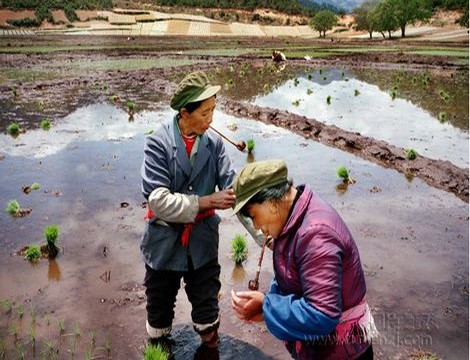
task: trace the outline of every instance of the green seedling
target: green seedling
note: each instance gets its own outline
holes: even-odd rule
[[[54,354],[57,354],[58,350],[52,340],[46,340],[44,344],[43,354],[49,359],[54,358]]]
[[[127,103],[128,112],[131,113],[133,113],[135,111],[136,107],[136,103],[134,101],[130,100],[128,100]]]
[[[21,211],[21,208],[17,200],[10,200],[7,204],[5,211],[9,213],[10,215],[14,216],[18,216]]]
[[[159,345],[157,346],[151,345],[147,345],[144,351],[144,360],[168,360],[169,356],[168,352]]]
[[[294,86],[298,86],[300,82],[299,81],[297,78],[294,78]]]
[[[421,77],[422,82],[425,86],[428,85],[431,80],[431,78],[429,74],[425,73],[423,74],[422,75],[422,79]]]
[[[250,155],[253,151],[255,147],[255,143],[253,139],[248,139],[247,142],[247,150]]]
[[[117,95],[113,95],[112,94],[111,99],[114,103],[116,103],[120,102],[120,97]]]
[[[36,328],[34,323],[31,323],[29,327],[29,335],[32,345],[33,349],[35,348],[36,340]]]
[[[340,177],[343,181],[343,183],[351,184],[356,182],[355,181],[350,175],[349,172],[345,166],[339,166],[336,172],[338,177]]]
[[[395,99],[398,95],[398,91],[396,89],[392,89],[391,94],[392,100],[396,100]]]
[[[93,348],[94,347],[96,346],[96,338],[95,334],[91,329],[88,334],[90,342]]]
[[[307,90],[307,95],[311,95],[313,92],[313,90],[309,88]]]
[[[13,96],[16,97],[18,96],[17,88],[15,87],[13,87],[10,89]]]
[[[309,73],[307,76],[308,80],[312,80],[313,77],[312,74]]]
[[[40,188],[40,184],[38,183],[34,183],[29,187],[33,190],[39,190]]]
[[[55,244],[59,235],[59,230],[57,225],[50,225],[46,227],[44,231],[46,240],[48,244]]]
[[[301,105],[300,104],[300,100],[298,99],[294,101],[293,100],[292,105],[297,106]]]
[[[327,81],[327,77],[325,76],[321,79],[323,79],[323,81]]]
[[[6,348],[4,343],[2,339],[0,339],[0,359],[5,359]]]
[[[439,121],[442,123],[446,120],[447,114],[446,112],[442,111],[440,111],[438,117]]]
[[[36,314],[36,309],[34,308],[32,304],[30,304],[30,309],[29,309],[31,320],[32,318],[32,323],[35,323],[37,312]]]
[[[326,101],[329,106],[331,103],[331,98],[332,100],[331,96],[327,96]]]
[[[110,357],[111,353],[111,343],[110,338],[108,333],[106,333],[104,339],[104,343],[106,351],[108,357]]]
[[[33,209],[29,208],[21,208],[17,200],[10,200],[7,204],[5,211],[7,212],[14,217],[23,217],[31,213]]]
[[[22,318],[24,314],[24,306],[22,304],[18,304],[16,308],[16,311],[19,317]]]
[[[11,315],[13,307],[13,303],[12,301],[8,299],[5,299],[0,302],[0,306],[4,309],[5,309],[8,315]]]
[[[50,120],[45,118],[46,119],[42,119],[42,121],[40,123],[40,128],[44,130],[45,131],[51,130],[50,129],[51,125],[51,121]]]
[[[323,73],[323,69],[320,68],[318,71],[319,74],[321,75]]]
[[[355,89],[354,92],[354,96],[359,96],[360,94],[359,90]]]
[[[20,131],[19,125],[15,123],[11,123],[7,128],[7,132],[11,135],[18,135]]]
[[[37,105],[39,110],[43,110],[45,106],[45,104],[43,100],[39,100],[41,101],[38,101]]]
[[[17,357],[18,359],[23,360],[25,359],[25,352],[21,343],[22,342],[16,342],[15,349],[16,349]]]
[[[240,264],[247,259],[248,253],[247,242],[244,236],[240,235],[236,235],[234,239],[232,240],[231,247],[232,248],[231,255],[232,259],[234,260],[236,264]]]
[[[57,255],[59,250],[56,244],[59,234],[59,230],[57,225],[50,225],[45,228],[44,232],[47,243],[47,250],[49,258],[55,258]]]
[[[153,132],[153,130],[151,129],[147,131],[143,134],[146,135],[147,135],[147,136],[152,134]]]
[[[31,244],[27,249],[25,253],[25,259],[31,262],[34,262],[38,260],[41,256],[41,252],[39,246],[36,244]]]
[[[439,94],[442,100],[447,103],[450,99],[450,98],[449,94],[442,90],[440,90]]]
[[[239,75],[239,77],[244,77],[246,73],[245,72],[244,70],[240,70]]]
[[[417,153],[415,149],[411,148],[409,149],[407,149],[405,153],[406,154],[406,158],[409,160],[415,160],[418,154]]]
[[[10,324],[9,329],[10,336],[11,335],[15,338],[15,342],[16,342],[18,334],[18,329],[16,324]]]
[[[267,84],[264,84],[263,89],[263,90],[265,93],[269,92],[270,88],[271,87]]]
[[[59,318],[57,319],[59,330],[60,335],[63,335],[65,333],[65,329],[64,320],[61,318]]]
[[[80,338],[81,334],[81,332],[79,324],[75,324],[74,329],[74,334],[76,338]]]

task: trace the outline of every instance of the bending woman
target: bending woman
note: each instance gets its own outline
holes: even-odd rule
[[[281,159],[249,163],[238,175],[234,184],[236,199],[234,212],[251,219],[255,228],[261,230],[266,238],[272,237],[273,263],[275,277],[267,294],[255,291],[232,292],[232,307],[239,318],[246,321],[265,321],[268,330],[277,338],[284,341],[289,352],[296,359],[373,359],[371,338],[378,334],[365,298],[366,286],[358,249],[345,223],[332,207],[306,185],[294,187],[288,177],[287,165]]]

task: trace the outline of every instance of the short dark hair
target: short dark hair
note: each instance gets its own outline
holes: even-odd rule
[[[255,204],[260,204],[265,201],[274,200],[278,200],[282,198],[289,190],[293,183],[292,179],[288,179],[287,181],[277,185],[267,188],[261,190],[252,197],[243,207],[240,211],[241,214],[246,217],[250,217],[248,211],[250,205]]]

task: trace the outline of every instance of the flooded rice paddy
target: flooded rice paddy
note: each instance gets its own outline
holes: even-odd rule
[[[141,359],[145,341],[145,297],[142,285],[144,270],[139,251],[144,212],[139,175],[145,136],[162,121],[174,115],[165,102],[150,105],[144,96],[134,92],[137,104],[144,104],[131,119],[123,107],[109,100],[109,95],[97,97],[57,118],[49,131],[41,130],[27,115],[20,119],[29,129],[17,137],[0,134],[0,196],[3,204],[14,198],[24,207],[32,207],[32,213],[25,218],[13,218],[4,212],[0,217],[2,253],[0,259],[1,343],[7,358],[13,358],[22,352],[30,358],[37,358],[49,352],[58,358],[91,356],[118,359]],[[276,158],[286,159],[293,182],[308,184],[330,202],[347,222],[360,250],[368,288],[368,297],[380,334],[374,345],[377,358],[405,358],[420,348],[450,359],[468,358],[468,204],[450,193],[430,187],[422,181],[376,165],[350,154],[301,137],[286,130],[251,119],[234,117],[219,110],[215,113],[213,126],[234,140],[255,140],[253,157],[241,152],[226,142],[226,148],[238,170],[248,161]],[[303,70],[291,68],[277,74],[264,65],[264,77],[258,78],[259,69],[245,66],[241,75],[240,69],[213,69],[212,80],[225,85],[221,96],[286,110],[388,141],[404,148],[412,147],[424,155],[448,160],[461,167],[468,167],[468,132],[461,123],[468,122],[468,96],[463,100],[465,92],[453,91],[450,95],[454,111],[441,123],[431,106],[398,96],[394,99],[375,82],[365,80],[352,70],[330,69],[309,79]],[[229,211],[221,211],[219,258],[222,265],[220,302],[222,343],[220,350],[220,359],[290,359],[282,343],[274,339],[261,324],[243,324],[231,312],[229,295],[231,289],[244,290],[255,273],[259,250],[253,241],[249,241],[249,257],[242,267],[236,267],[230,257],[230,242],[237,233],[249,236]],[[190,308],[182,290],[177,301],[174,335],[177,359],[191,359],[199,341],[190,326]],[[59,245],[62,251],[56,261],[40,260],[36,266],[13,254],[23,246],[44,241],[44,227],[53,223],[60,227]],[[261,276],[261,290],[266,290],[272,277],[272,260],[269,251],[264,258]],[[347,167],[357,183],[344,187],[335,173],[340,164]],[[34,182],[42,186],[26,195],[21,188]],[[438,78],[432,77],[433,84],[447,93],[446,79],[440,87]]]

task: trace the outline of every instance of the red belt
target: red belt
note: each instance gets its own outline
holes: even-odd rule
[[[208,209],[208,210],[201,212],[198,213],[194,221],[194,222],[184,224],[184,228],[183,232],[181,236],[181,241],[183,246],[187,246],[189,242],[189,239],[190,233],[193,227],[196,223],[200,222],[205,219],[211,217],[215,215],[215,209]],[[147,211],[147,213],[145,217],[146,222],[147,221],[153,218],[154,214],[150,208],[148,206]]]

